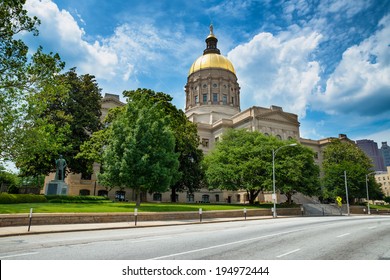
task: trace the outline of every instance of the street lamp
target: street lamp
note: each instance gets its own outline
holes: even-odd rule
[[[275,179],[275,158],[276,154],[280,149],[284,147],[295,146],[297,145],[297,143],[293,143],[288,145],[282,146],[280,147],[275,150],[273,148],[272,153],[272,157],[273,163],[272,161],[273,167],[273,192],[272,196],[273,202],[273,218],[275,218],[277,217],[276,212],[276,196]]]
[[[346,171],[344,171],[345,185],[346,195],[347,211],[349,217],[350,213],[350,209],[349,204],[348,191],[347,182],[347,178]]]
[[[366,187],[367,197],[367,201],[368,215],[372,214],[371,213],[370,211],[369,200],[368,183],[368,176],[372,174],[373,174],[377,173],[375,172],[375,171],[368,174],[366,174]]]

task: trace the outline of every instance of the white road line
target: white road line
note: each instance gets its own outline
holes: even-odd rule
[[[378,227],[376,226],[371,226],[373,227],[369,227],[366,229],[374,229]]]
[[[145,238],[131,241],[131,243],[135,243],[146,242],[160,240],[170,239],[173,237],[160,237],[158,238]]]
[[[0,259],[9,258],[24,256],[31,255],[39,254],[39,252],[32,252],[28,253],[25,253],[12,255],[0,256]]]
[[[338,236],[336,237],[339,238],[346,236],[351,234],[350,233],[346,233]]]
[[[269,237],[271,237],[288,234],[295,232],[301,231],[304,229],[298,229],[294,230],[283,232],[267,235],[262,236],[238,241],[227,243],[222,244],[208,247],[192,250],[173,254],[172,254],[149,259],[151,260],[155,260],[173,257],[202,251],[209,250],[226,246],[228,246],[243,243],[257,240],[262,239]]]
[[[300,249],[296,249],[294,250],[281,255],[277,256],[277,258],[280,258],[285,256],[296,252],[302,250]]]

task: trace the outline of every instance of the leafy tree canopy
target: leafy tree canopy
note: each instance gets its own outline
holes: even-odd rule
[[[235,130],[231,129],[224,133],[221,141],[217,143],[215,149],[205,157],[205,174],[210,187],[231,190],[246,190],[249,196],[250,203],[253,203],[257,196],[261,191],[272,190],[272,151],[287,144],[293,142],[284,142],[272,136],[266,136],[257,131],[251,132],[244,130]],[[314,163],[312,151],[304,147],[300,146],[282,149],[277,153],[277,157],[275,162],[276,184],[277,188],[288,196],[297,191],[310,195],[316,194],[318,190],[318,168]]]
[[[165,115],[160,102],[153,102],[145,95],[140,92],[134,94],[132,99],[127,103],[122,113],[119,113],[113,122],[109,139],[102,156],[103,172],[99,176],[99,180],[103,185],[110,186],[126,187],[135,190],[137,197],[137,205],[140,205],[140,192],[144,191],[153,192],[164,192],[180,178],[178,158],[179,154],[175,152],[175,139],[173,133],[170,128],[168,119]]]
[[[348,191],[348,196],[351,203],[360,198],[366,198],[366,175],[372,173],[373,166],[371,161],[361,149],[353,143],[340,141],[339,139],[335,139],[324,149],[323,172],[324,170],[323,184],[325,189],[324,192],[324,197],[333,200],[336,196],[340,196],[346,199],[345,182],[344,172],[346,170]],[[369,191],[372,197],[382,196],[378,184],[377,185],[374,178],[371,174],[369,182]]]
[[[19,144],[20,138],[18,134],[23,127],[31,126],[29,115],[31,115],[31,107],[28,106],[30,100],[34,94],[43,90],[43,88],[52,83],[56,75],[63,69],[64,65],[58,54],[44,54],[41,47],[30,57],[28,57],[28,48],[21,39],[15,39],[15,35],[24,32],[31,32],[35,35],[38,35],[37,27],[40,23],[38,18],[27,16],[27,12],[23,7],[25,0],[5,0],[1,2],[0,11],[0,158],[12,159],[15,153],[14,146]]]
[[[199,138],[197,132],[197,127],[195,123],[190,122],[184,112],[178,109],[171,103],[172,97],[167,94],[146,89],[139,89],[137,90],[124,92],[124,96],[128,97],[129,102],[133,101],[141,97],[146,97],[153,103],[160,103],[163,113],[168,119],[169,126],[173,133],[175,138],[175,152],[179,154],[179,171],[181,175],[178,181],[174,184],[170,186],[171,190],[171,201],[176,203],[176,193],[179,192],[187,191],[191,193],[199,189],[203,184],[204,173],[201,167],[201,163],[203,159],[203,151],[199,149]]]

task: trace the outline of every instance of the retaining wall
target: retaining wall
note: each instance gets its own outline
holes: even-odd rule
[[[37,213],[32,215],[32,225],[38,225],[63,224],[94,223],[133,222],[135,218],[133,212],[127,213],[47,213]],[[175,220],[197,220],[200,218],[198,212],[138,212],[137,221],[152,221]],[[0,227],[29,225],[29,214],[0,214]],[[202,219],[245,217],[243,210],[230,210],[228,211],[202,211]],[[271,209],[247,209],[247,217],[264,216],[271,216],[272,214]],[[301,215],[301,212],[299,208],[281,208],[277,210],[278,215]]]

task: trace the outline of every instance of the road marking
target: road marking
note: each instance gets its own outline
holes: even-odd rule
[[[138,243],[143,242],[154,241],[159,240],[170,239],[173,237],[161,237],[157,238],[157,237],[155,238],[145,238],[132,241],[130,242],[133,243]]]
[[[346,233],[338,236],[336,237],[339,238],[346,236],[351,234],[350,233]]]
[[[290,254],[294,253],[298,251],[300,251],[300,249],[296,249],[294,250],[281,255],[277,256],[277,258],[280,258]]]
[[[294,230],[283,232],[267,235],[262,236],[243,240],[231,242],[213,246],[197,249],[178,253],[162,256],[149,259],[151,260],[155,260],[173,257],[181,255],[189,254],[207,250],[233,245],[248,242],[266,238],[271,237],[288,234],[295,232],[301,231],[304,229],[298,229]]]
[[[31,255],[39,254],[39,252],[32,252],[28,253],[18,254],[12,255],[0,256],[0,259],[9,258],[24,256]]]
[[[373,227],[368,227],[368,229],[374,229],[378,227],[376,226],[371,226]]]

